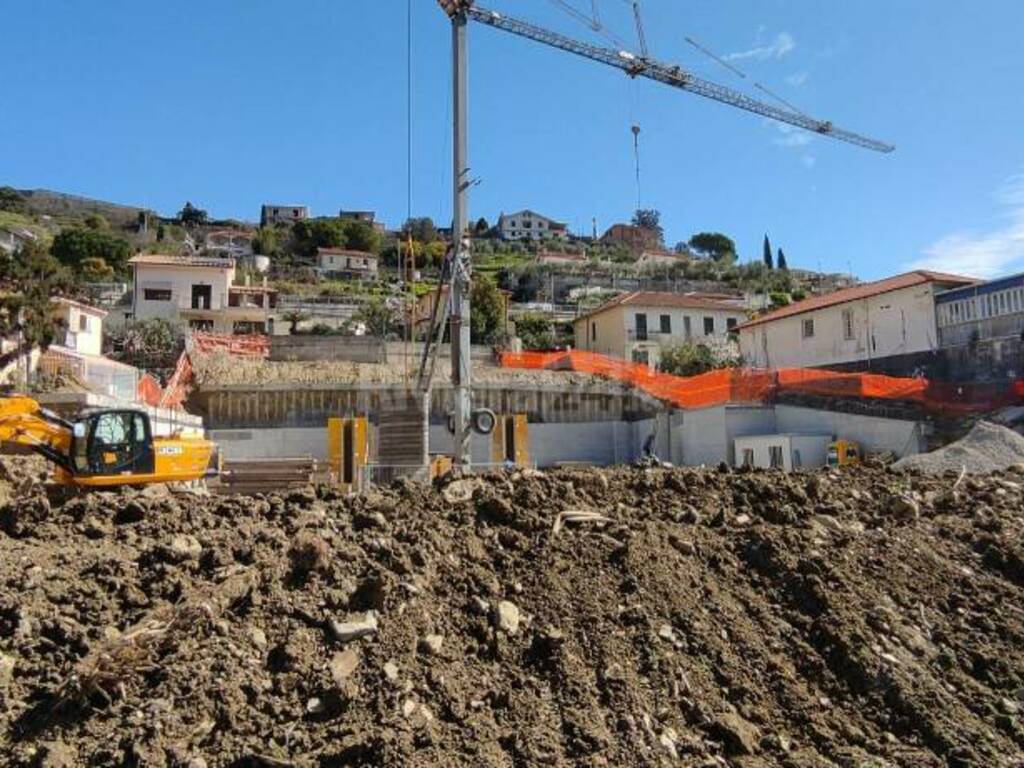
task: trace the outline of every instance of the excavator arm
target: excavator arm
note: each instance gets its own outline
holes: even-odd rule
[[[71,473],[72,468],[69,454],[73,435],[73,425],[55,414],[43,408],[34,399],[27,397],[0,397],[0,443],[9,443],[24,446]]]

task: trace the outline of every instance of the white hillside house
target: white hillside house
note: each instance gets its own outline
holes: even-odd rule
[[[505,241],[529,241],[568,240],[567,225],[529,210],[524,210],[517,213],[500,215],[497,226],[500,238]]]

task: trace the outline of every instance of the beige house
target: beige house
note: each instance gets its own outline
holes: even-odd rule
[[[277,304],[277,292],[264,286],[234,286],[236,271],[234,259],[148,254],[141,254],[129,260],[133,269],[132,316],[137,321],[159,318],[182,322],[192,329],[224,334],[270,333],[270,315]]]
[[[852,370],[873,370],[900,375],[910,374],[939,348],[934,296],[941,291],[977,282],[969,277],[917,270],[875,282],[861,284],[826,295],[813,297],[776,310],[743,324],[739,330],[741,353],[745,364],[752,367],[827,367]]]
[[[660,360],[661,349],[687,342],[699,343],[703,339],[725,339],[747,316],[742,307],[735,304],[696,296],[655,292],[634,292],[621,295],[576,320],[574,325],[576,346],[580,350],[591,351],[656,367]]]
[[[51,300],[54,308],[54,315],[58,322],[60,330],[55,343],[71,351],[82,354],[98,356],[102,354],[103,319],[108,315],[105,310],[66,298],[55,298]]]
[[[53,298],[53,315],[58,322],[58,333],[52,344],[34,360],[32,370],[38,376],[72,376],[95,393],[115,398],[125,402],[135,402],[139,372],[136,368],[108,359],[102,355],[103,322],[107,314],[105,310],[80,302],[65,298]]]
[[[321,274],[346,276],[364,279],[376,279],[378,275],[378,257],[372,253],[360,251],[335,248],[317,248],[316,267]]]

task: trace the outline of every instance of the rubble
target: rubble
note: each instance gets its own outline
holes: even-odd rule
[[[986,476],[928,475],[865,465],[813,474],[649,468],[488,474],[453,492],[403,482],[348,499],[329,487],[255,497],[172,497],[123,489],[43,506],[36,487],[0,508],[0,518],[19,521],[0,533],[0,765],[22,768],[44,765],[265,766],[638,766],[972,768],[1016,764],[1024,754],[1024,612],[1024,484],[1016,468]]]
[[[982,421],[976,424],[965,437],[933,452],[908,456],[896,462],[893,468],[903,470],[914,470],[931,474],[940,474],[944,472],[963,472],[981,474],[1004,470],[1024,463],[1024,437],[1011,429],[989,422]]]

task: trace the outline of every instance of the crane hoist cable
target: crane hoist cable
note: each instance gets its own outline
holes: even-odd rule
[[[549,0],[552,4],[596,33],[618,48],[623,48],[627,47],[625,43],[604,26],[599,14],[597,0],[591,0],[592,11],[590,16],[576,8],[565,0]]]

